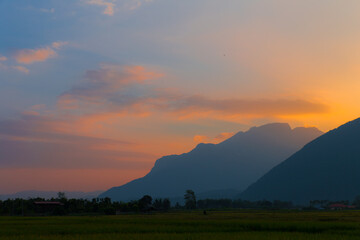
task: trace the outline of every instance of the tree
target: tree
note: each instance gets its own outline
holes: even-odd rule
[[[154,206],[155,210],[160,210],[165,211],[169,210],[171,206],[171,204],[170,200],[167,198],[163,199],[155,199],[153,203],[153,208]]]
[[[138,202],[139,206],[139,207],[141,211],[146,211],[150,209],[152,204],[152,197],[148,195],[143,196]]]
[[[154,203],[153,204],[154,208],[157,210],[162,210],[163,206],[163,202],[162,199],[155,199]]]
[[[354,200],[353,204],[356,208],[360,208],[360,196],[356,196],[355,200]]]
[[[163,201],[163,210],[168,211],[170,209],[171,205],[171,203],[169,199],[167,198],[166,197]]]
[[[185,207],[188,209],[196,209],[196,198],[195,194],[193,190],[186,190],[184,197],[185,201]]]
[[[58,199],[63,200],[67,199],[66,198],[65,192],[58,192],[57,195]]]

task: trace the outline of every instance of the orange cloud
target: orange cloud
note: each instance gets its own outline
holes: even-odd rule
[[[60,96],[57,103],[60,111],[65,111],[69,114],[74,115],[83,122],[81,129],[101,128],[101,122],[107,122],[128,115],[140,117],[148,116],[154,114],[162,114],[180,119],[195,119],[204,118],[225,120],[238,122],[246,118],[255,118],[309,115],[318,114],[323,114],[329,112],[329,108],[326,104],[319,102],[301,99],[214,99],[198,95],[189,95],[179,92],[175,92],[168,89],[162,89],[156,88],[156,84],[147,80],[161,78],[163,74],[147,70],[142,66],[123,66],[103,64],[100,69],[87,71],[84,80]]]
[[[7,59],[7,57],[3,56],[0,55],[0,61],[6,61]]]
[[[216,141],[220,142],[225,140],[233,136],[234,136],[235,133],[224,132],[219,134],[213,139]]]
[[[16,52],[14,56],[15,60],[19,63],[24,64],[31,64],[35,62],[42,62],[57,56],[55,49],[57,50],[64,46],[68,44],[68,42],[63,42],[59,41],[57,42],[53,42],[50,46],[42,48],[34,49],[23,49]]]
[[[19,66],[13,66],[12,68],[23,73],[28,74],[29,73],[29,69],[25,68],[27,67]]]
[[[223,132],[225,133],[221,133],[214,137],[211,137],[203,135],[195,135],[193,139],[195,143],[218,143],[223,141],[233,136],[235,134],[233,133]]]
[[[300,114],[318,114],[328,111],[327,106],[323,104],[304,100],[242,99],[213,99],[203,96],[186,95],[178,91],[174,92],[168,89],[162,89],[156,88],[156,81],[148,81],[163,76],[163,74],[149,70],[142,66],[120,66],[103,64],[100,69],[88,71],[83,80],[60,96],[56,108],[50,109],[43,105],[35,106],[26,111],[19,121],[0,122],[0,134],[7,137],[4,143],[8,144],[9,149],[24,149],[16,152],[7,152],[7,156],[12,156],[17,159],[25,159],[23,154],[33,149],[42,154],[43,159],[53,159],[45,163],[32,157],[33,165],[58,166],[78,168],[82,166],[94,167],[109,166],[121,168],[126,165],[132,166],[128,159],[135,159],[135,165],[145,161],[155,160],[154,154],[163,154],[164,146],[168,146],[168,153],[191,147],[189,140],[190,135],[171,146],[171,139],[159,138],[155,140],[148,137],[144,140],[144,134],[140,133],[133,136],[131,130],[120,129],[133,121],[138,121],[137,126],[143,123],[139,118],[152,115],[155,125],[160,120],[165,122],[187,118],[198,118],[242,121],[247,117],[251,116],[256,118],[288,115],[293,116]],[[213,137],[198,135],[193,138],[195,142],[217,143],[231,137],[234,133],[222,133]],[[126,136],[127,141],[136,142],[140,138],[142,142],[147,142],[140,146],[135,144],[127,144],[105,140],[102,136],[110,136],[116,139],[120,136]],[[62,159],[69,159],[71,154],[79,160],[73,164],[69,162],[56,163]],[[51,149],[58,154],[56,158],[51,158],[47,149]],[[17,164],[7,166],[23,166],[21,161]],[[163,146],[159,150],[154,145]],[[103,163],[99,163],[97,159],[102,159]]]
[[[142,151],[136,143],[127,141],[84,135],[75,130],[80,126],[71,120],[67,119],[57,119],[31,114],[24,114],[21,119],[0,121],[0,145],[4,147],[0,151],[3,158],[0,162],[0,167],[19,168],[17,167],[41,168],[45,167],[50,168],[88,168],[98,169],[102,168],[107,169],[117,168],[122,169],[126,168],[131,169],[143,168],[148,165],[151,159],[155,159],[154,155]]]
[[[195,135],[193,139],[195,141],[193,142],[200,143],[206,143],[210,142],[210,138],[208,136],[200,135]]]
[[[99,113],[99,108],[101,108],[100,112],[118,112],[128,110],[127,106],[134,106],[141,101],[136,95],[126,92],[133,86],[139,84],[145,81],[162,77],[164,75],[156,72],[149,71],[142,66],[120,66],[103,64],[99,70],[93,70],[87,71],[84,81],[75,86],[61,95],[58,100],[58,107],[65,109],[73,109],[77,110],[80,108],[90,111],[90,113]],[[121,108],[126,106],[126,108]]]
[[[201,96],[180,96],[180,98],[171,99],[159,107],[161,107],[170,112],[183,118],[200,117],[209,117],[220,114],[228,116],[246,115],[259,116],[272,116],[293,115],[314,114],[325,113],[329,111],[329,107],[325,104],[298,99],[294,100],[288,99],[212,99]]]
[[[102,12],[107,15],[112,16],[114,15],[114,10],[115,6],[114,2],[111,2],[103,0],[87,0],[86,3],[92,5],[105,6],[105,10]]]
[[[27,64],[31,64],[35,62],[41,62],[45,61],[50,58],[57,56],[56,52],[52,49],[48,47],[44,48],[36,49],[28,49],[20,50],[16,53],[14,57],[15,59],[18,63]]]

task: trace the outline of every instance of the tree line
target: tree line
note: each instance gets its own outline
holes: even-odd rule
[[[67,199],[64,193],[59,193],[57,198],[47,199],[40,198],[24,199],[9,199],[4,201],[0,201],[0,215],[16,215],[20,216],[41,215],[87,215],[91,214],[102,215],[112,215],[125,213],[156,212],[173,210],[214,209],[292,209],[300,207],[295,206],[290,202],[276,200],[272,201],[263,200],[261,201],[250,201],[238,199],[207,199],[197,200],[194,191],[188,189],[184,195],[184,204],[177,203],[172,205],[170,199],[166,198],[158,198],[154,199],[150,196],[146,195],[139,199],[127,202],[123,202],[113,201],[109,198],[95,198],[91,200],[83,199]],[[333,202],[322,200],[323,201],[316,200],[310,202],[307,207],[313,207],[320,204],[324,208]],[[356,208],[360,208],[360,197],[357,197],[352,204]],[[348,205],[348,200],[341,203]]]
[[[127,202],[121,202],[113,201],[109,198],[95,198],[91,200],[85,199],[67,199],[64,195],[60,198],[43,199],[45,198],[17,199],[11,199],[0,201],[0,215],[68,215],[85,215],[89,214],[104,215],[113,215],[120,213],[159,211],[169,211],[171,204],[169,199],[156,199],[153,201],[151,197],[147,195],[138,200]]]

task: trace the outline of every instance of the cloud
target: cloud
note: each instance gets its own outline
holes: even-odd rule
[[[143,5],[145,3],[149,3],[154,1],[152,0],[123,0],[121,1],[122,3],[120,7],[116,6],[119,5],[120,0],[85,0],[85,3],[91,5],[95,5],[105,7],[103,14],[107,15],[112,16],[115,14],[116,9],[121,9],[125,10],[130,11],[137,9]]]
[[[218,113],[228,115],[235,115],[239,114],[248,115],[269,116],[290,115],[312,114],[317,113],[326,113],[329,109],[325,104],[313,102],[307,100],[297,99],[293,100],[289,99],[213,99],[202,96],[192,95],[194,96],[181,96],[167,99],[170,100],[159,106],[161,109],[183,115],[189,115],[207,113],[209,114],[214,113]]]
[[[105,11],[104,9],[103,14],[110,15],[108,16],[113,16],[114,14],[115,3],[113,1],[97,0],[87,0],[86,3],[92,5],[104,6],[105,7]]]
[[[249,99],[245,98],[223,99],[210,98],[206,96],[186,94],[178,91],[172,91],[160,88],[153,82],[148,80],[160,78],[163,74],[147,70],[141,66],[128,66],[102,65],[101,69],[87,71],[84,80],[72,88],[61,95],[58,100],[58,107],[73,114],[81,114],[94,120],[97,119],[115,118],[125,115],[130,115],[143,117],[155,114],[161,114],[174,117],[178,119],[203,118],[229,120],[238,120],[249,116],[261,118],[266,117],[296,116],[310,114],[321,114],[329,111],[329,107],[322,103],[304,99]]]
[[[34,49],[26,49],[17,51],[17,52],[14,57],[18,63],[27,64],[31,64],[35,62],[41,62],[45,61],[50,58],[57,56],[56,52],[52,49],[48,47],[44,48]]]
[[[125,5],[125,8],[129,10],[134,10],[140,7],[145,3],[149,3],[154,1],[152,0],[132,0],[128,1]]]
[[[52,43],[52,47],[56,49],[59,49],[68,44],[68,42],[64,41],[66,42],[62,41],[57,41],[59,42],[54,42]]]
[[[200,143],[206,143],[211,142],[210,139],[210,137],[203,135],[195,135],[193,139],[195,141],[193,142]]]
[[[56,41],[58,42],[53,42],[50,46],[42,47],[44,48],[30,49],[23,49],[16,51],[14,55],[12,56],[15,60],[17,63],[22,64],[28,65],[37,62],[43,62],[51,58],[53,58],[57,56],[57,54],[56,50],[60,49],[64,46],[68,44],[68,42],[60,41]],[[20,65],[5,64],[1,63],[4,62],[8,60],[8,57],[0,55],[0,69],[7,70],[14,70],[27,74],[30,72],[28,68]]]
[[[139,143],[134,140],[127,139],[138,139],[130,134],[122,135],[126,140],[101,137],[107,136],[105,132],[110,130],[113,137],[120,138],[112,132],[123,132],[124,123],[149,116],[153,116],[155,121],[166,119],[177,122],[186,118],[196,118],[230,120],[237,116],[239,120],[250,115],[256,117],[323,113],[329,109],[326,105],[305,100],[243,99],[218,99],[159,88],[156,79],[166,76],[156,71],[152,71],[143,66],[116,65],[102,64],[99,69],[87,71],[84,78],[67,91],[60,95],[56,106],[52,107],[41,105],[36,105],[24,112],[20,118],[0,121],[0,145],[5,147],[0,148],[0,167],[7,168],[32,168],[94,169],[111,168],[120,169],[143,169],[149,167],[149,163],[157,157],[153,153],[160,150],[149,149],[154,143]],[[213,137],[198,135],[193,138],[195,142],[208,142],[217,143],[231,137],[233,133],[222,133]],[[135,133],[143,137],[142,133]]]
[[[19,66],[12,66],[12,68],[20,72],[27,74],[29,73],[29,69],[25,68],[27,67]]]
[[[79,169],[83,168],[90,169],[106,169],[119,168],[138,169],[148,165],[145,160],[155,156],[130,149],[136,149],[137,145],[132,142],[103,138],[78,135],[74,133],[62,133],[57,126],[60,121],[49,117],[24,114],[19,120],[4,120],[0,121],[0,143],[2,147],[0,150],[0,166],[8,168],[50,168]],[[61,123],[66,125],[68,123]]]
[[[193,139],[195,143],[218,143],[223,141],[233,136],[235,134],[233,133],[223,132],[225,133],[221,133],[214,137],[210,137],[205,135],[195,135]]]
[[[111,106],[114,107],[122,105],[125,106],[138,101],[139,96],[134,92],[129,91],[130,86],[141,84],[145,81],[162,77],[163,75],[159,73],[146,70],[143,66],[120,66],[103,64],[99,70],[90,70],[86,72],[84,81],[83,81],[68,91],[64,92],[59,98],[58,103],[60,107],[71,109],[77,109],[81,106],[86,106],[91,108],[101,105],[102,108]]]
[[[20,66],[10,66],[6,64],[4,64],[0,62],[0,71],[1,69],[4,70],[15,70],[25,74],[28,74],[29,72],[29,71],[26,67]]]
[[[8,138],[1,137],[0,142],[3,147],[0,150],[1,158],[0,163],[1,168],[46,168],[69,169],[142,169],[145,167],[150,167],[145,159],[154,158],[154,155],[146,154],[139,152],[106,150],[102,145],[98,149],[89,144],[80,144],[74,140],[70,143],[56,142],[52,142],[51,140],[39,141],[29,138]]]
[[[221,133],[216,136],[215,136],[214,140],[219,141],[223,141],[233,136],[234,136],[235,133],[231,132],[232,133],[226,132],[222,132],[224,133]]]
[[[50,46],[42,48],[32,49],[25,49],[19,50],[15,53],[14,57],[17,62],[23,64],[31,64],[35,62],[42,62],[54,57],[58,56],[55,50],[61,49],[60,48],[65,45],[69,43],[67,42],[62,42],[58,41],[60,42],[53,42]]]

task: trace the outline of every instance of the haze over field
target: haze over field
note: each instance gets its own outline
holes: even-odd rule
[[[289,123],[291,127],[315,127],[325,132],[359,116],[360,98],[359,66],[360,62],[359,1],[312,0],[201,0],[193,1],[163,0],[16,0],[1,0],[0,8],[0,195],[27,190],[50,191],[77,191],[88,192],[120,186],[132,180],[145,176],[162,156],[187,153],[201,143],[217,144],[249,128],[275,122]],[[260,163],[258,167],[259,173],[265,171]],[[285,159],[276,159],[271,160],[277,163]],[[239,188],[247,184],[239,182]],[[216,145],[199,145],[205,147]]]

